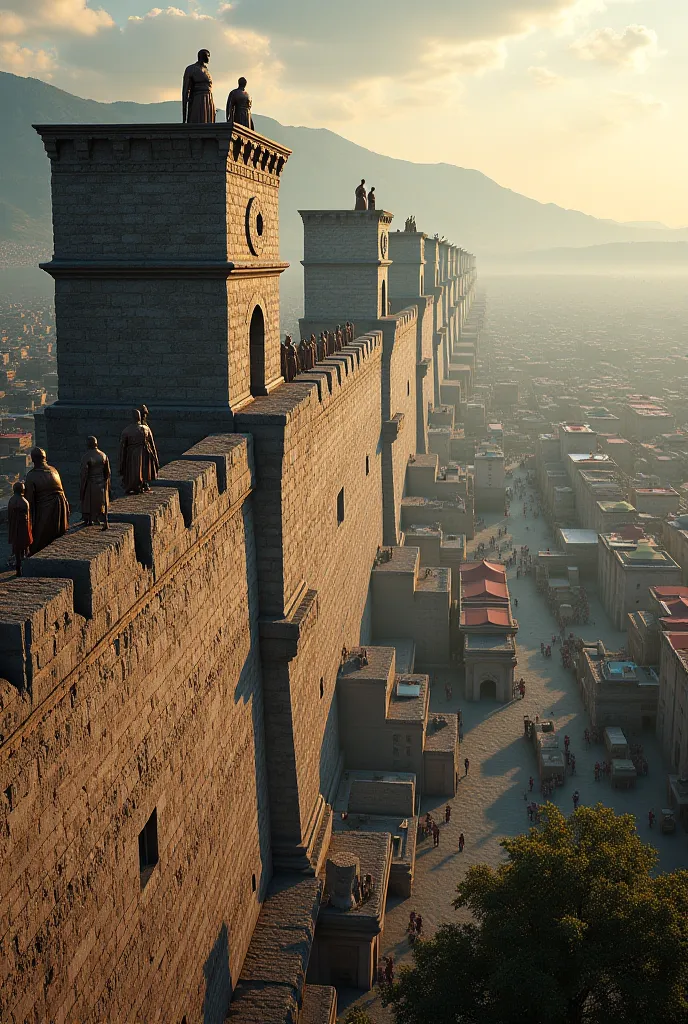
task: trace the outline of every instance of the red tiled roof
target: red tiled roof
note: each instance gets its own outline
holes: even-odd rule
[[[502,607],[502,608],[490,606],[491,607],[473,608],[466,608],[461,611],[461,625],[470,626],[491,625],[504,627],[508,627],[512,625],[512,621],[510,611],[508,607]]]
[[[688,650],[688,632],[679,632],[673,633],[674,632],[665,634],[669,643],[675,651]]]
[[[460,565],[459,570],[462,582],[468,583],[483,579],[489,579],[499,583],[506,579],[506,571],[502,564],[496,563],[492,563],[486,560],[478,562],[465,562]]]
[[[508,601],[509,596],[506,583],[489,580],[478,580],[478,581],[466,583],[462,585],[461,596],[462,601],[490,598],[497,598],[503,601]]]
[[[688,598],[688,586],[676,585],[663,585],[650,588],[653,594],[660,599],[666,600],[668,598]]]
[[[688,618],[668,617],[662,617],[659,621],[665,631],[678,632],[684,632],[688,631]]]
[[[685,617],[688,612],[688,598],[682,597],[675,599],[662,602],[668,613],[668,617],[675,618]]]

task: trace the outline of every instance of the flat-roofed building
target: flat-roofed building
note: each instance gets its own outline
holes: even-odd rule
[[[666,432],[672,431],[676,422],[674,416],[652,399],[640,396],[631,400],[623,409],[621,415],[622,431],[625,436],[641,441],[648,441]]]
[[[598,562],[598,535],[596,531],[576,528],[560,528],[557,533],[557,546],[565,555],[567,566],[576,566],[583,576],[596,578]]]
[[[677,491],[672,487],[633,487],[633,503],[638,511],[656,516],[661,518],[678,511],[680,503],[680,497]]]
[[[506,490],[505,463],[504,451],[499,445],[487,442],[480,445],[475,453],[474,464],[474,489],[475,507],[477,511],[502,511],[505,505]]]
[[[619,527],[626,525],[631,525],[636,521],[637,511],[632,504],[624,500],[603,500],[597,502],[596,520],[594,526],[598,533],[609,534],[613,532]]]
[[[658,546],[654,540],[648,537],[633,538],[628,530],[625,536],[622,532],[599,536],[598,563],[598,582],[602,603],[617,629],[624,630],[627,625],[627,617],[630,612],[649,609],[649,587],[657,585],[681,584],[681,569],[668,553]]]
[[[661,635],[659,679],[660,685],[657,722],[657,733],[664,756],[673,771],[683,774],[688,766],[688,632],[666,632]]]
[[[688,585],[688,515],[682,515],[672,519],[664,521],[662,525],[662,542],[667,551],[681,567],[682,573],[682,582]]]
[[[632,473],[635,459],[635,455],[633,446],[627,438],[618,436],[598,436],[600,451],[610,457],[619,467],[623,472],[630,475]]]
[[[577,423],[561,423],[558,428],[561,459],[572,453],[595,453],[597,449],[597,434],[589,424]]]
[[[584,702],[593,728],[602,729],[608,726],[617,726],[630,733],[654,731],[656,726],[659,691],[659,680],[657,674],[650,669],[640,667],[617,652],[607,652],[603,644],[598,642],[594,645],[584,645],[579,654],[578,673]]]

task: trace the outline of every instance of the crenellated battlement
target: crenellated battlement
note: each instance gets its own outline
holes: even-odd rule
[[[251,437],[234,435],[219,435],[202,440],[181,459],[162,467],[151,491],[117,500],[111,504],[109,531],[76,527],[24,562],[24,576],[0,585],[0,653],[7,681],[21,692],[26,692],[32,710],[84,665],[103,645],[110,644],[119,652],[122,633],[184,559],[188,559],[239,509],[252,490],[254,475]],[[7,739],[13,724],[4,722],[3,737]]]
[[[427,408],[461,389],[452,359],[470,313],[474,263],[460,249],[419,233],[390,236],[391,214],[383,210],[303,211],[305,302],[302,337],[352,321],[359,336],[288,383],[293,357],[280,349],[278,189],[290,151],[252,131],[222,124],[40,126],[52,173],[54,255],[44,269],[55,278],[60,398],[44,412],[41,438],[75,505],[86,438],[95,434],[112,461],[131,410],[146,404],[163,466],[147,492],[111,500],[108,530],[77,526],[22,564],[25,576],[0,583],[0,833],[4,841],[0,912],[0,1017],[15,1020],[223,1020],[274,871],[318,872],[326,855],[343,761],[337,688],[343,651],[376,636],[406,636],[427,664],[447,662],[451,588],[445,566],[418,571],[420,554],[398,545],[402,525],[440,519],[455,527],[469,512],[437,485],[422,503],[403,495],[409,459],[426,449]],[[261,984],[280,943],[262,933],[244,974],[250,985]],[[384,726],[392,746],[409,705],[390,694]],[[306,970],[315,921],[311,886],[298,972]],[[393,547],[397,573],[379,567],[380,544]],[[425,736],[428,682],[423,676],[423,712],[409,729]],[[438,744],[449,781],[455,777],[455,754]],[[375,963],[374,950],[361,946],[358,959]],[[420,744],[415,772],[426,772]]]

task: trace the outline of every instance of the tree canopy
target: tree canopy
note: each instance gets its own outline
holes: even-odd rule
[[[653,876],[658,853],[638,837],[633,815],[616,815],[604,806],[580,807],[567,819],[554,804],[546,804],[539,825],[523,835],[501,841],[508,858],[496,870],[484,864],[471,867],[458,887],[453,907],[471,910],[473,923],[442,926],[431,939],[414,943],[412,967],[401,967],[384,1000],[392,1006],[397,1024],[524,1024],[684,1024],[688,1019],[688,870]]]

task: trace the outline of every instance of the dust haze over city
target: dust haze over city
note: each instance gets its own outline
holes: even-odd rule
[[[688,8],[671,0],[351,0],[347,3],[193,0],[156,8],[147,0],[0,0],[0,1021],[232,1024],[684,1024],[688,1016],[688,136],[684,129]]]

